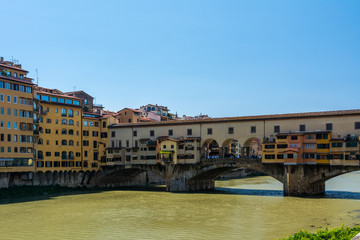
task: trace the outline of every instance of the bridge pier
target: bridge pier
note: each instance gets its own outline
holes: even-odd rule
[[[284,196],[300,196],[323,195],[325,192],[325,181],[320,180],[313,183],[313,178],[317,173],[318,168],[316,166],[308,165],[284,165],[284,175],[283,188]]]

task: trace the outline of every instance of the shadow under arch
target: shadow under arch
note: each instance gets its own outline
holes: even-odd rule
[[[160,167],[160,165],[148,166],[138,165],[140,166],[133,166],[130,168],[119,167],[119,168],[108,171],[103,172],[102,176],[99,176],[96,182],[97,185],[103,187],[113,186],[117,187],[130,186],[142,185],[147,184],[153,182],[149,180],[149,175],[155,175],[158,180],[157,183],[165,183],[166,174],[164,168]]]
[[[239,169],[239,167],[218,167],[214,166],[213,168],[206,171],[202,172],[197,175],[196,175],[188,180],[189,182],[193,181],[204,180],[214,180],[224,174],[233,171],[231,170]],[[257,171],[273,178],[282,183],[283,183],[283,175],[281,174],[271,174],[270,172],[266,171],[266,168],[261,169],[256,167],[243,167],[243,169],[248,169]]]

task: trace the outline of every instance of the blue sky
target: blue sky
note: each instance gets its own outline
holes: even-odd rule
[[[2,33],[0,40],[0,56],[17,59],[30,72],[29,77],[35,77],[35,69],[39,70],[39,85],[64,91],[83,90],[96,98],[96,102],[111,110],[119,110],[125,107],[135,108],[149,103],[169,106],[173,113],[192,115],[202,113],[214,117],[257,115],[261,114],[353,109],[360,108],[357,99],[360,87],[360,1],[282,1],[258,0],[240,1],[189,0],[97,1],[84,0],[40,1],[19,0],[1,2]]]

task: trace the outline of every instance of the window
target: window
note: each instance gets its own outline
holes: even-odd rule
[[[279,133],[280,131],[280,127],[281,126],[278,125],[274,126],[274,131],[275,133]]]
[[[168,130],[168,135],[171,136],[173,136],[173,130],[171,129]]]
[[[154,130],[150,130],[150,136],[154,136],[155,135]]]
[[[93,148],[97,148],[98,144],[97,145],[97,141],[93,141]]]
[[[332,123],[326,123],[326,129],[327,131],[331,131],[333,128],[333,127]]]
[[[305,148],[309,149],[310,148],[315,148],[315,144],[305,144]]]
[[[297,140],[298,138],[298,136],[291,136],[291,140]]]
[[[7,123],[7,128],[10,129],[11,129],[11,122],[9,120]]]
[[[73,111],[74,110],[70,109],[68,111],[68,117],[73,117]]]
[[[45,101],[49,101],[49,96],[46,96],[42,95],[42,100]]]
[[[62,125],[66,125],[67,124],[67,120],[66,119],[62,119],[61,122]]]
[[[58,98],[58,102],[61,103],[65,103],[64,99],[62,98]]]
[[[15,116],[19,115],[17,113],[17,109],[14,109],[14,116]]]
[[[300,126],[299,124],[299,131],[306,131],[306,127],[305,124],[301,124]]]
[[[45,129],[45,133],[50,134],[51,133],[51,129]]]
[[[93,137],[98,137],[99,136],[98,131],[93,131],[92,134]]]
[[[187,135],[190,136],[192,135],[192,129],[187,129]]]
[[[3,115],[4,115],[4,108],[2,106],[0,109],[0,114]]]
[[[73,100],[69,99],[66,99],[66,104],[73,104]]]
[[[17,122],[14,122],[14,128],[16,131],[17,127]]]
[[[11,142],[11,134],[7,134],[7,141],[10,142]]]
[[[355,122],[355,129],[360,129],[360,122]]]
[[[51,97],[50,100],[52,102],[57,102],[57,98],[55,97]]]
[[[234,134],[234,128],[233,127],[229,127],[228,130],[228,134]]]
[[[66,140],[62,140],[61,145],[66,146],[67,145],[67,141]]]
[[[51,123],[51,119],[46,119],[46,123]]]
[[[112,131],[111,133],[111,137],[115,137],[115,131]]]
[[[11,103],[11,96],[9,95],[7,95],[7,102],[10,103]]]
[[[4,95],[2,94],[0,94],[0,101],[3,102],[4,102]]]
[[[67,112],[65,108],[62,108],[61,111],[61,116],[67,116]],[[60,100],[60,99],[59,98],[59,100]]]
[[[7,115],[10,116],[11,116],[11,108],[8,108],[7,111]]]
[[[46,152],[46,156],[49,157],[51,156],[51,152]]]
[[[251,126],[251,133],[256,133],[256,126]]]
[[[342,142],[333,142],[331,146],[331,147],[336,148],[342,147]]]
[[[210,128],[207,128],[207,133],[208,135],[212,135],[213,131],[212,130],[214,129]]]
[[[83,141],[83,146],[89,146],[89,141]]]
[[[17,104],[17,98],[18,97],[14,96],[14,103]]]
[[[74,135],[74,130],[70,129],[68,132],[69,135]]]
[[[135,129],[133,132],[133,136],[136,137],[137,137],[137,131]]]
[[[83,132],[83,136],[89,136],[89,131],[85,130]]]

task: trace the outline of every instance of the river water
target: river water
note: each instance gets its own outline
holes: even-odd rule
[[[282,197],[282,185],[271,177],[264,176],[244,179],[236,179],[216,182],[216,191],[207,193],[169,193],[160,188],[153,191],[127,190],[120,190],[73,194],[75,195],[47,196],[15,199],[5,202],[0,202],[0,239],[150,239],[274,239],[284,237],[301,229],[316,231],[319,227],[344,225],[353,226],[360,223],[360,172],[354,172],[333,179],[327,182],[327,188],[326,196],[322,198],[308,198]]]

